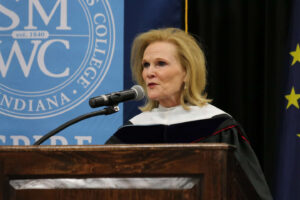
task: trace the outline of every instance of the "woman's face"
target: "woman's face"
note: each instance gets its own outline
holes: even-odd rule
[[[159,104],[165,107],[169,107],[176,106],[180,104],[180,96],[184,81],[185,81],[186,72],[181,65],[180,61],[177,55],[177,50],[175,45],[169,42],[160,41],[152,43],[145,49],[142,62],[143,69],[142,76],[146,84],[148,97],[151,99],[159,102]]]

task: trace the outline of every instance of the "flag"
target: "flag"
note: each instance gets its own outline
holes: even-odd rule
[[[300,16],[300,1],[295,1],[292,5],[291,22],[289,33],[289,39],[287,56],[288,56],[286,67],[286,82],[284,92],[282,96],[284,100],[281,131],[279,143],[279,154],[277,174],[276,187],[274,195],[275,199],[282,200],[290,199],[288,200],[300,199],[300,108],[299,104],[300,94],[300,26],[299,22]]]

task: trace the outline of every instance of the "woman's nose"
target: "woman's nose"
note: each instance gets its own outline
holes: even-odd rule
[[[155,77],[155,68],[151,65],[145,70],[147,70],[146,75],[148,78],[152,78]]]

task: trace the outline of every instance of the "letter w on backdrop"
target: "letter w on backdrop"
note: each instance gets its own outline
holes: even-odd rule
[[[88,104],[88,99],[93,96],[97,96],[115,91],[119,91],[124,89],[124,72],[129,70],[128,66],[124,67],[123,53],[125,28],[124,21],[125,6],[131,11],[142,9],[124,5],[124,0],[103,0],[99,1],[89,0],[27,0],[19,1],[0,1],[0,145],[31,145],[42,136],[64,123],[74,118],[95,110],[91,109]],[[123,124],[123,105],[120,105],[120,112],[109,116],[99,116],[82,121],[66,129],[57,135],[50,138],[45,144],[101,144]],[[164,12],[163,7],[172,6],[172,2],[164,0],[151,2],[156,8],[156,14],[148,17],[155,17]],[[147,5],[144,9],[151,8]],[[182,9],[178,9],[179,14]],[[137,23],[133,21],[129,23]]]

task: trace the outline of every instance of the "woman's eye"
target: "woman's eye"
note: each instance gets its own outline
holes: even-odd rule
[[[167,63],[163,61],[160,61],[156,64],[159,66],[165,66]]]
[[[145,68],[149,67],[151,65],[147,62],[143,62],[145,63],[142,63],[142,66]]]

